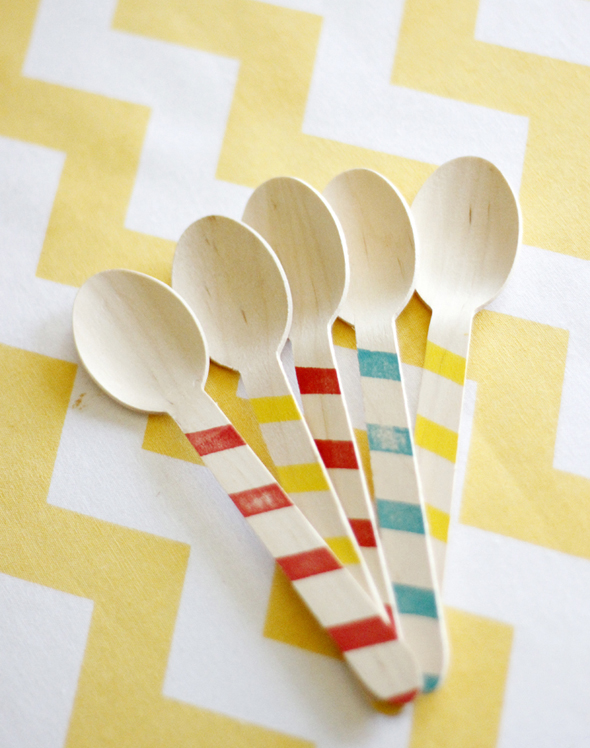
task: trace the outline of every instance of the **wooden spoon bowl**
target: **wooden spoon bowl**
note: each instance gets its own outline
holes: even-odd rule
[[[97,274],[87,281],[77,294],[73,312],[73,330],[75,343],[82,362],[94,381],[120,403],[134,410],[156,413],[169,412],[171,403],[189,398],[201,387],[207,377],[209,361],[206,345],[197,322],[190,309],[171,293],[168,286],[143,274],[131,271],[111,270]]]
[[[346,258],[342,250],[343,236],[332,211],[319,193],[303,181],[289,177],[279,177],[269,180],[258,187],[249,199],[244,212],[243,220],[261,234],[277,254],[288,278],[294,305],[291,337],[295,340],[318,328],[323,331],[333,322],[348,285],[348,267]]]
[[[323,193],[336,214],[344,231],[350,264],[350,285],[345,299],[338,313],[341,318],[353,325],[367,316],[374,320],[376,315],[389,322],[397,317],[413,295],[416,254],[412,220],[405,200],[392,184],[377,172],[361,168],[350,170],[339,175],[330,182]]]
[[[174,257],[172,276],[173,288],[187,301],[206,331],[211,357],[221,365],[241,371],[258,358],[276,354],[282,350],[286,341],[292,317],[292,304],[285,273],[269,245],[252,229],[243,223],[221,216],[208,216],[197,221],[187,228],[179,240]]]
[[[463,157],[448,162],[434,172],[419,191],[412,205],[412,213],[419,230],[422,259],[417,282],[418,293],[431,308],[462,306],[475,312],[487,305],[496,297],[505,283],[513,265],[517,248],[520,242],[520,221],[518,204],[510,187],[501,172],[491,162],[475,157]]]

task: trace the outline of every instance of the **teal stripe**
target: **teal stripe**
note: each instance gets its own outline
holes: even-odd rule
[[[369,450],[374,451],[387,452],[412,456],[412,448],[409,430],[407,428],[403,428],[392,426],[385,426],[374,424],[367,424],[367,430],[369,445]]]
[[[392,353],[362,349],[357,349],[361,377],[368,377],[400,381],[400,373],[398,356]]]
[[[398,607],[400,614],[410,614],[438,619],[435,595],[433,591],[427,589],[404,585],[394,584],[393,586]]]
[[[434,691],[437,687],[440,679],[438,675],[427,673],[423,673],[423,687],[422,689],[423,693],[430,693]]]
[[[381,528],[415,533],[420,534],[425,534],[425,529],[422,511],[420,506],[403,502],[379,499],[376,499],[377,512],[379,525]]]

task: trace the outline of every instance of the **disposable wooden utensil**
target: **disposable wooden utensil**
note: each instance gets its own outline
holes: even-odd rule
[[[219,364],[239,371],[268,448],[278,471],[279,483],[343,563],[367,591],[378,600],[378,594],[310,433],[302,417],[280,360],[280,354],[286,341],[291,319],[292,303],[284,272],[273,251],[257,233],[243,223],[221,216],[208,216],[197,221],[187,228],[178,242],[173,262],[172,285],[194,312],[203,328],[213,359]]]
[[[345,236],[351,270],[350,288],[338,315],[355,327],[358,357],[379,527],[389,574],[394,590],[404,638],[416,656],[423,672],[425,691],[432,691],[439,683],[447,667],[448,649],[432,552],[426,530],[427,522],[415,457],[399,356],[395,320],[413,294],[416,259],[414,231],[408,205],[392,184],[376,172],[365,169],[354,169],[336,176],[324,190],[324,195],[340,220]]]
[[[333,212],[319,193],[301,180],[280,176],[266,182],[256,189],[247,203],[243,219],[267,240],[277,255],[285,271],[293,298],[293,318],[290,335],[297,378],[302,398],[304,415],[378,588],[383,601],[394,618],[396,614],[382,550],[376,529],[376,521],[350,419],[342,395],[335,361],[331,329],[348,284],[348,264],[343,248],[344,238]]]
[[[495,166],[482,158],[464,157],[443,164],[425,182],[412,204],[412,213],[420,239],[421,255],[417,281],[417,292],[432,309],[419,400],[415,434],[422,484],[427,505],[440,585],[442,586],[467,357],[473,316],[500,292],[512,268],[521,239],[521,223],[517,200],[506,180]]]
[[[306,604],[343,653],[349,665],[369,691],[379,699],[401,704],[415,696],[417,681],[415,663],[396,639],[394,630],[382,617],[375,603],[340,563],[311,525],[293,504],[203,388],[208,368],[208,355],[196,318],[178,295],[163,283],[142,274],[124,270],[112,270],[95,275],[80,289],[74,305],[73,322],[75,343],[82,362],[95,382],[118,402],[135,410],[168,413],[178,424],[259,538],[283,569]]]

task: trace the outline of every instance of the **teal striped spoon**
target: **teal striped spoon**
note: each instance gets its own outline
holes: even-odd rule
[[[367,169],[353,169],[335,177],[323,192],[340,221],[345,235],[351,270],[350,288],[339,315],[355,327],[358,356],[379,530],[399,615],[403,637],[416,656],[422,671],[424,692],[433,691],[440,683],[447,668],[448,647],[429,536],[426,530],[428,525],[415,456],[398,349],[395,320],[413,294],[416,257],[413,225],[406,202],[391,183],[375,172]]]

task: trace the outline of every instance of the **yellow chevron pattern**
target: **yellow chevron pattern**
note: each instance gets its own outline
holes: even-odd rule
[[[482,312],[476,320],[472,360],[469,371],[471,377],[480,378],[486,371],[486,386],[480,386],[462,507],[462,521],[495,532],[586,558],[590,558],[590,480],[553,468],[553,460],[568,341],[568,331],[489,312]],[[494,355],[492,339],[503,340],[502,363]]]
[[[0,474],[2,478],[0,537],[0,572],[93,600],[94,611],[68,735],[68,747],[168,745],[189,746],[214,743],[221,731],[225,746],[302,746],[308,743],[179,703],[160,695],[189,552],[184,544],[142,533],[48,505],[46,498],[76,369],[75,365],[0,345],[0,367],[3,373],[3,386],[0,390]]]
[[[263,181],[279,174],[286,174],[304,179],[321,188],[339,171],[359,166],[375,169],[394,180],[404,194],[413,195],[432,170],[431,165],[303,134],[301,128],[321,25],[321,17],[250,0],[206,0],[193,4],[185,0],[150,0],[140,3],[129,0],[120,0],[113,26],[123,31],[197,48],[241,60],[240,70],[217,172],[218,179],[254,187]]]
[[[2,51],[2,65],[0,69],[0,135],[27,141],[65,152],[66,159],[48,228],[37,272],[40,277],[75,286],[81,285],[92,274],[111,267],[126,267],[148,273],[168,282],[174,245],[170,242],[124,229],[124,219],[134,180],[149,113],[144,107],[25,78],[21,73],[38,4],[37,0],[24,0],[18,3],[1,3],[0,8],[0,47]]]
[[[440,690],[416,704],[410,748],[454,748],[458,746],[477,746],[483,748],[494,748],[497,744],[504,697],[504,686],[507,677],[513,636],[512,628],[505,624],[451,609],[446,609],[445,613],[449,629],[452,658],[450,670],[447,680]],[[485,685],[485,698],[481,699],[483,682]]]
[[[391,81],[399,85],[528,117],[529,127],[520,199],[524,220],[524,243],[590,260],[590,227],[587,217],[587,196],[590,189],[590,153],[587,140],[587,115],[590,104],[590,68],[477,41],[474,36],[479,0],[407,0]]]

